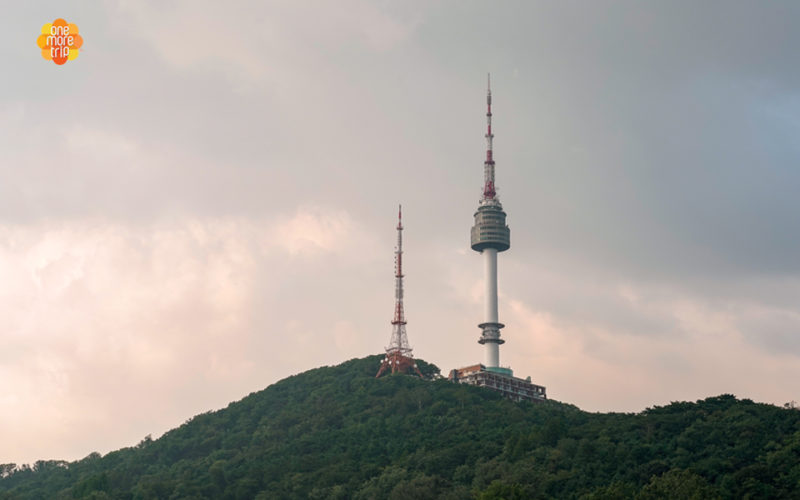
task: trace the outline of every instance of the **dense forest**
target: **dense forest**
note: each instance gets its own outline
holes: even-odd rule
[[[116,498],[125,499],[167,499],[190,498],[236,499],[269,498],[411,499],[636,498],[800,498],[800,411],[756,403],[727,395],[651,408],[637,414],[592,414],[563,403],[513,403],[488,390],[402,375],[373,378],[381,361],[378,355],[294,375],[219,411],[201,414],[156,440],[146,438],[137,445],[101,456],[96,453],[76,462],[40,461],[30,466],[0,465],[0,499]],[[424,374],[430,377],[439,370],[433,365],[419,362]]]

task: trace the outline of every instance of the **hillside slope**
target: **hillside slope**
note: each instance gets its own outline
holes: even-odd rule
[[[272,498],[662,498],[666,496],[691,498],[798,498],[800,494],[800,412],[721,395],[694,403],[676,403],[635,414],[591,414],[561,403],[532,404],[510,402],[487,390],[405,376],[374,378],[381,356],[373,356],[292,376],[213,413],[201,414],[156,440],[143,440],[139,445],[100,456],[95,454],[76,462],[37,462],[34,467],[8,474],[9,467],[0,468],[0,499],[57,498],[218,498],[229,499]],[[436,367],[419,362],[429,374]]]

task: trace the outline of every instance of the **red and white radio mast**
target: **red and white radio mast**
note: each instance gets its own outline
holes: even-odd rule
[[[392,323],[392,333],[389,345],[386,349],[386,355],[376,376],[380,377],[384,372],[397,373],[395,372],[406,373],[412,368],[418,375],[422,376],[412,356],[412,350],[409,344],[406,331],[406,322],[404,314],[403,297],[402,246],[402,206],[398,211],[397,244],[395,251],[395,309]]]

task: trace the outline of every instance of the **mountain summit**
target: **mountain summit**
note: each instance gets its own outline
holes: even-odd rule
[[[137,445],[101,456],[96,453],[76,462],[40,461],[31,466],[0,465],[0,499],[116,498],[123,499],[211,498],[215,499],[332,498],[376,499],[479,498],[796,498],[800,489],[800,412],[723,395],[692,403],[675,403],[634,414],[597,414],[553,401],[539,404],[511,402],[489,390],[437,380],[398,375],[374,378],[383,357],[376,355],[302,373],[282,380],[219,411],[201,414],[156,440],[146,438]],[[439,372],[437,367],[418,359],[419,370],[430,379]]]

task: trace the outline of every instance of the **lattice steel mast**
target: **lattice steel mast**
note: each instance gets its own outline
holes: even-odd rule
[[[397,242],[395,250],[395,309],[392,323],[392,333],[389,345],[386,349],[386,355],[377,374],[376,378],[389,369],[391,373],[400,372],[406,372],[411,368],[422,377],[412,356],[412,351],[407,338],[403,301],[403,283],[402,258],[403,254],[402,243],[402,207],[398,208]]]

